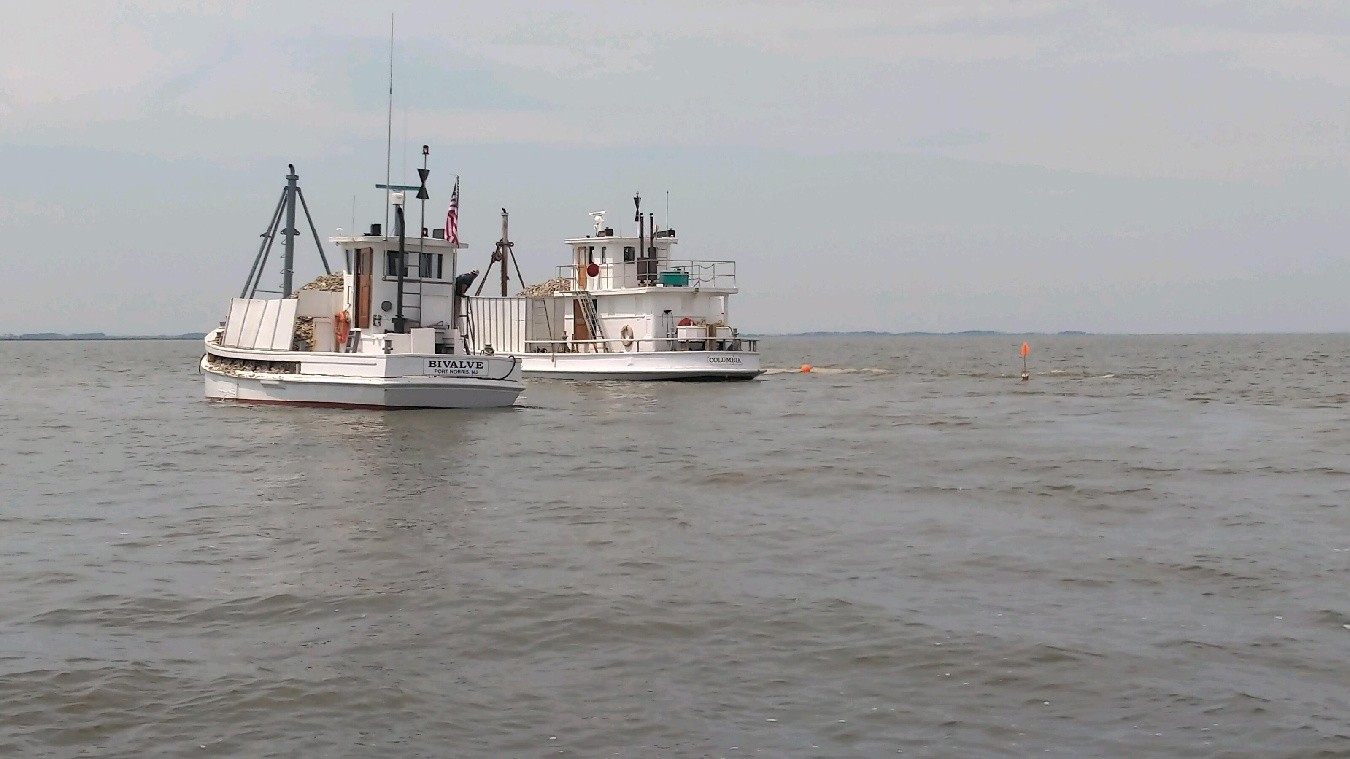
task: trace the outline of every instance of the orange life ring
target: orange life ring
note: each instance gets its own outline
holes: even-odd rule
[[[350,331],[350,318],[346,310],[335,314],[334,319],[335,337],[337,345],[340,349],[347,341]]]

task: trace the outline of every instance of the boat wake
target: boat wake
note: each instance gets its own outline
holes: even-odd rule
[[[812,366],[809,372],[804,372],[800,367],[786,368],[769,368],[765,371],[765,375],[796,374],[811,374],[834,375],[853,374],[872,375],[876,376],[894,374],[892,370],[875,367],[822,367]]]

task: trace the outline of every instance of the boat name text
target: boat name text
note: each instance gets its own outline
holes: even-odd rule
[[[742,363],[740,357],[730,356],[713,356],[709,358],[710,363],[717,364],[734,364],[738,365]]]
[[[428,359],[426,363],[425,374],[430,375],[465,376],[479,376],[485,374],[486,366],[486,361],[481,359]]]

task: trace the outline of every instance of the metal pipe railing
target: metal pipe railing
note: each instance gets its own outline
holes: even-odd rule
[[[601,353],[607,343],[612,353],[643,352],[642,345],[651,345],[647,352],[670,351],[711,351],[758,353],[758,339],[737,337],[722,339],[709,337],[697,338],[671,338],[636,338],[626,341],[616,338],[601,340],[581,340],[565,339],[524,341],[526,352],[533,353]],[[631,343],[631,351],[623,346],[624,341]],[[577,347],[590,347],[592,351],[578,350]],[[703,347],[688,347],[695,344]],[[659,348],[656,344],[665,344]],[[712,344],[719,347],[708,347]]]
[[[582,279],[578,264],[566,264],[558,266],[556,270],[557,278],[569,281],[575,289],[596,290],[649,286],[702,288],[736,288],[735,261],[708,261],[684,259],[656,259],[656,279],[639,276],[638,261],[599,263],[600,271],[595,277],[585,276],[586,284],[584,288],[580,285]]]

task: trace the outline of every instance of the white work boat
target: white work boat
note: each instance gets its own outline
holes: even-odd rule
[[[365,235],[331,238],[344,255],[345,271],[318,279],[329,287],[299,290],[291,298],[296,199],[305,205],[293,167],[241,297],[232,300],[227,320],[207,336],[201,366],[207,399],[247,402],[354,408],[471,408],[511,406],[524,389],[518,357],[474,354],[453,329],[457,301],[454,289],[457,251],[467,246],[425,235],[409,240],[403,232],[403,193],[391,193],[397,234],[385,237],[378,223]],[[282,289],[276,298],[255,298],[269,251],[278,233],[286,238]]]
[[[556,279],[514,297],[505,297],[505,260],[513,256],[503,220],[503,236],[491,263],[503,265],[503,297],[470,297],[461,327],[474,351],[520,357],[525,377],[594,380],[750,380],[762,374],[757,340],[744,337],[729,322],[729,300],[737,291],[735,261],[673,259],[671,248],[678,242],[673,229],[657,230],[653,219],[642,219],[639,197],[635,197],[637,236],[619,237],[604,225],[603,212],[592,213],[595,234],[566,240],[572,261],[558,268]]]

